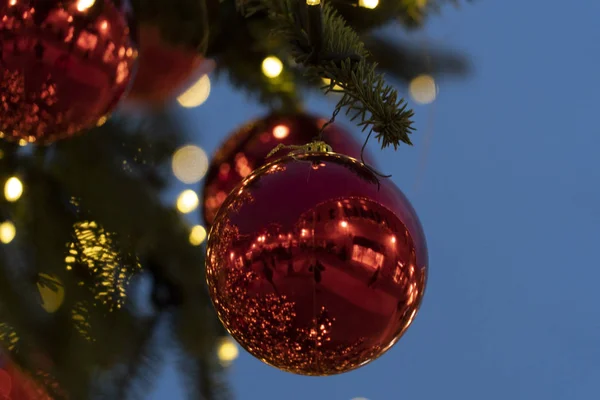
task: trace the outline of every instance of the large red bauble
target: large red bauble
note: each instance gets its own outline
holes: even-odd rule
[[[145,105],[155,105],[159,106],[171,100],[184,92],[189,86],[214,69],[214,61],[205,59],[196,49],[190,49],[176,46],[164,40],[158,28],[151,25],[141,25],[139,31],[139,67],[136,74],[133,85],[127,97],[127,102]]]
[[[124,0],[100,0],[92,1],[70,0],[0,0],[0,128],[1,136],[13,141],[26,140],[30,142],[49,143],[72,135],[103,122],[113,110],[127,89],[134,70],[137,51],[132,35]]]
[[[250,174],[227,198],[218,213],[209,236],[207,248],[207,280],[212,300],[222,322],[234,338],[255,357],[281,370],[304,375],[332,375],[353,370],[379,357],[396,343],[410,325],[419,308],[426,284],[428,258],[425,238],[418,218],[408,200],[390,180],[378,178],[358,160],[334,153],[306,153],[279,159]]]
[[[219,208],[231,190],[253,171],[266,163],[290,152],[284,149],[280,151],[267,160],[267,156],[278,144],[291,145],[304,145],[312,141],[319,135],[319,131],[328,120],[304,113],[288,114],[280,114],[276,113],[263,118],[252,121],[231,135],[220,147],[214,156],[209,167],[204,183],[203,194],[203,217],[209,228]],[[336,152],[360,159],[362,143],[357,142],[352,134],[337,124],[331,124],[323,131],[323,138]],[[370,162],[367,153],[364,158]]]

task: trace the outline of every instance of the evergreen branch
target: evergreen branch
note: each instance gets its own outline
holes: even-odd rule
[[[344,108],[353,120],[360,119],[359,125],[365,130],[374,131],[383,148],[392,146],[396,149],[400,143],[412,144],[408,136],[414,129],[412,125],[413,110],[407,110],[407,104],[390,85],[386,84],[382,75],[375,73],[376,64],[367,61],[368,53],[356,32],[349,27],[333,8],[325,4],[323,16],[323,45],[316,55],[305,28],[299,25],[296,18],[302,11],[295,7],[298,3],[293,0],[258,0],[246,6],[246,10],[250,15],[262,11],[267,11],[274,25],[273,33],[288,40],[292,46],[292,54],[297,62],[306,66],[306,76],[317,79],[322,78],[330,79],[331,84],[323,87],[324,93],[340,92],[344,95],[335,108],[332,120]],[[342,88],[336,89],[336,85]]]

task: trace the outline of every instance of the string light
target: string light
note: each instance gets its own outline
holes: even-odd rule
[[[80,12],[82,12],[90,8],[94,5],[96,0],[79,0],[77,4],[77,10]]]
[[[283,68],[283,64],[280,59],[274,56],[269,56],[264,59],[262,63],[262,71],[265,76],[272,79],[277,77],[282,74]]]
[[[211,83],[209,77],[206,75],[204,75],[191,87],[181,95],[177,99],[178,103],[185,108],[194,108],[199,106],[203,104],[208,98],[210,94],[211,90]]]
[[[282,124],[275,126],[273,129],[273,136],[277,139],[283,139],[289,136],[290,130],[288,126]]]
[[[10,177],[6,182],[4,188],[4,194],[7,201],[12,202],[18,201],[23,192],[23,186],[21,181],[16,177]]]
[[[434,78],[428,75],[420,75],[415,78],[410,82],[409,87],[409,91],[411,96],[416,103],[423,104],[430,104],[436,99],[438,90]]]
[[[187,145],[179,149],[174,153],[172,161],[172,169],[175,176],[182,182],[188,184],[198,183],[205,175],[208,169],[208,157],[202,148],[192,145]]]
[[[237,344],[229,337],[224,337],[221,341],[218,348],[218,357],[222,365],[227,366],[231,365],[234,360],[238,358],[239,352]]]
[[[6,221],[0,224],[0,242],[6,244],[10,243],[15,237],[16,235],[16,228],[14,224],[10,221]]]
[[[199,203],[199,199],[197,195],[194,191],[190,190],[184,190],[179,196],[177,200],[177,208],[180,212],[185,214],[189,213],[193,211],[198,207]]]
[[[197,225],[192,228],[190,233],[189,238],[190,243],[194,246],[198,246],[202,244],[205,240],[207,236],[207,234],[206,230],[203,226],[199,225]]]
[[[323,83],[328,86],[332,85],[331,84],[331,79],[327,78],[322,78]],[[336,83],[333,88],[335,90],[342,90],[342,87]]]
[[[359,0],[359,6],[365,8],[370,9],[374,9],[378,6],[379,2],[379,0]]]

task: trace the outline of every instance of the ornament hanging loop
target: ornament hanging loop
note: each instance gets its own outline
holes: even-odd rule
[[[304,145],[285,145],[281,143],[277,145],[274,149],[270,151],[266,157],[268,159],[279,151],[283,149],[289,149],[293,150],[287,155],[294,157],[293,156],[303,153],[326,153],[333,152],[332,147],[325,142],[321,140],[316,140]]]

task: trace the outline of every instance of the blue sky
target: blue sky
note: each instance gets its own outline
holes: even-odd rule
[[[600,393],[600,253],[600,130],[598,116],[600,81],[600,23],[600,2],[592,1],[481,1],[463,5],[459,11],[449,7],[429,23],[425,32],[414,35],[415,41],[427,37],[435,43],[464,51],[471,56],[475,72],[466,80],[440,80],[437,102],[426,106],[414,105],[418,130],[414,135],[415,147],[382,152],[379,165],[409,197],[420,216],[428,238],[430,253],[429,282],[422,309],[404,338],[382,358],[354,372],[329,378],[306,378],[280,372],[242,353],[229,372],[229,381],[238,400],[351,400],[360,396],[372,400],[418,399],[501,400],[584,400],[597,398]],[[265,111],[223,83],[217,83],[205,105],[185,112],[193,141],[211,153],[228,132]],[[167,368],[152,399],[183,399],[176,376]],[[316,95],[307,104],[312,111],[331,110],[333,102]],[[372,142],[371,151],[379,151]]]

